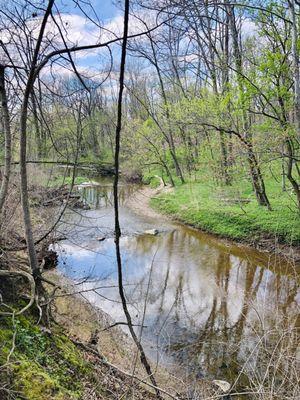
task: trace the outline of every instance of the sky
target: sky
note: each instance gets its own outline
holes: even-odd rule
[[[89,2],[80,2],[86,14],[95,21],[93,8],[103,28],[101,36],[99,36],[100,29],[88,19],[76,4],[75,2],[68,0],[59,0],[56,2],[60,15],[56,14],[56,19],[61,27],[64,27],[65,38],[69,46],[80,45],[88,45],[106,41],[115,37],[115,35],[121,36],[123,25],[123,12],[120,6],[116,6],[114,0],[89,0],[92,5],[93,9],[85,4]],[[110,55],[107,49],[99,49],[92,51],[83,51],[72,54],[78,71],[87,77],[95,77],[103,72],[110,64]],[[52,73],[57,73],[65,75],[71,75],[72,67],[68,68],[64,68],[61,62],[51,64],[50,62],[45,70],[46,74],[51,70]],[[48,26],[48,32],[53,33],[57,30],[50,18]],[[119,55],[118,46],[112,48],[114,56]],[[116,34],[105,33],[106,28]]]
[[[63,27],[64,37],[69,47],[76,45],[87,45],[106,42],[117,37],[122,37],[123,31],[123,19],[122,0],[117,6],[118,0],[89,0],[92,5],[92,9],[84,0],[80,3],[87,15],[85,15],[75,2],[68,0],[58,0],[56,2],[59,12],[55,17],[61,27]],[[106,48],[76,52],[72,55],[78,71],[85,77],[101,80],[106,76],[105,72],[109,70],[112,65],[111,54],[113,57],[113,69],[118,67],[120,55],[120,43],[117,43],[110,47],[111,52]],[[48,63],[48,69],[44,72],[49,73],[49,69],[56,75],[72,75],[72,68],[68,63],[60,61],[54,64]],[[133,16],[131,14],[129,24],[129,34],[145,31],[145,26]],[[52,20],[49,19],[48,32],[58,34]],[[96,21],[98,20],[101,28],[89,20],[89,17]],[[149,13],[144,14],[149,22]],[[94,17],[96,12],[97,18]],[[60,46],[64,46],[62,42]]]
[[[44,34],[46,53],[52,52],[49,43],[53,44],[53,49],[65,48],[66,43],[68,47],[93,45],[106,42],[117,38],[121,38],[123,33],[123,9],[124,0],[54,0],[53,15],[49,17]],[[19,55],[14,48],[16,42],[20,43],[20,47],[26,33],[16,18],[16,23],[13,22],[16,15],[16,10],[26,17],[26,29],[37,39],[44,14],[44,7],[39,7],[39,4],[46,4],[44,0],[37,0],[31,3],[24,0],[0,0],[0,10],[4,9],[8,16],[5,29],[0,29],[0,40],[7,45],[8,50],[13,54],[16,63],[20,62]],[[87,78],[97,79],[100,83],[112,66],[116,72],[120,61],[120,41],[111,46],[110,49],[104,47],[82,51],[72,53],[72,58],[75,63],[77,71]],[[59,76],[63,78],[74,75],[74,71],[68,56],[54,57],[42,68],[41,74],[50,78]],[[130,15],[129,34],[145,31],[143,24]],[[6,55],[0,50],[0,60],[6,60]],[[1,17],[7,15],[1,12]]]
[[[121,10],[116,8],[116,6],[112,3],[115,3],[111,0],[93,0],[93,5],[95,9],[102,17],[104,21],[110,20],[115,17],[121,14]]]
[[[98,43],[102,43],[117,37],[122,37],[123,29],[123,12],[122,7],[125,0],[82,0],[77,4],[75,0],[56,0],[55,5],[54,12],[56,23],[50,17],[47,25],[45,37],[49,40],[53,39],[56,47],[65,47],[58,28],[63,32],[63,36],[69,47],[80,45],[89,45]],[[120,42],[111,46],[111,53],[104,48],[73,53],[73,57],[78,71],[87,77],[94,78],[97,73],[100,78],[109,69],[111,60],[111,54],[113,54],[114,67],[117,68],[120,56]],[[72,68],[66,57],[64,61],[60,59],[55,63],[49,62],[45,69],[45,73],[55,73],[63,76],[72,74]],[[141,32],[146,30],[145,25],[138,19],[131,15],[129,22],[129,34]],[[141,19],[147,22],[148,27],[155,25],[155,13],[139,10],[138,14]],[[38,32],[42,14],[28,20],[29,28]],[[244,24],[244,31],[248,34],[254,30],[253,23],[249,20],[247,24]],[[145,37],[139,37],[138,42],[145,40]],[[99,22],[99,26],[89,19]],[[5,33],[5,32],[0,33],[0,40]],[[0,0],[0,7],[3,2],[8,0]],[[92,7],[88,6],[90,1]],[[84,12],[79,8],[83,7]],[[28,14],[31,16],[31,9]],[[19,33],[21,38],[23,33]]]

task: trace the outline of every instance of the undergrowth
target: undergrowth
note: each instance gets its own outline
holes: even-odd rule
[[[92,367],[84,358],[69,338],[65,335],[60,327],[55,326],[49,330],[36,325],[36,319],[31,315],[16,317],[13,323],[12,317],[1,317],[0,332],[0,399],[11,398],[33,400],[73,400],[81,398],[83,391],[83,381],[93,379]],[[11,352],[14,332],[15,332],[15,348],[8,361],[9,352]]]

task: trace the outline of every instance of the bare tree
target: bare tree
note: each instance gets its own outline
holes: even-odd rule
[[[0,91],[1,113],[1,120],[5,138],[5,159],[4,172],[2,178],[0,193],[0,219],[3,209],[8,190],[11,169],[12,147],[11,130],[10,123],[10,119],[8,107],[8,101],[6,92],[5,77],[5,66],[0,65]]]

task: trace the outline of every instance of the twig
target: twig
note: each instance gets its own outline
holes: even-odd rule
[[[101,332],[107,331],[108,330],[114,327],[119,325],[123,325],[128,326],[128,323],[126,322],[117,322],[101,330]],[[139,326],[143,328],[147,328],[147,326],[146,325],[136,324],[132,324],[132,326]]]
[[[180,399],[164,389],[161,388],[137,376],[130,373],[128,373],[116,366],[117,365],[112,364],[106,360],[104,358],[96,349],[92,348],[81,342],[71,338],[70,339],[74,344],[83,348],[84,350],[93,354],[97,357],[102,364],[113,369],[118,372],[127,377],[132,378],[152,388],[156,391],[158,391],[166,395],[175,400],[179,400]]]

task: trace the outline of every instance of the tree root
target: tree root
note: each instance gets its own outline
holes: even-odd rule
[[[29,301],[25,307],[18,311],[0,311],[0,315],[3,316],[17,316],[22,314],[32,306],[35,301],[36,289],[36,284],[34,279],[32,275],[24,271],[18,271],[0,270],[0,277],[11,277],[20,276],[25,278],[28,282],[30,286],[30,296]],[[2,298],[1,301],[0,305],[6,305],[2,302]]]

